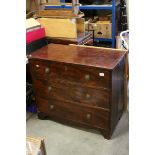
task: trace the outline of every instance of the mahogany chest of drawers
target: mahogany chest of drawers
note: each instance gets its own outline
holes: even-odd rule
[[[49,44],[34,52],[30,55],[29,60],[30,69],[32,77],[36,100],[38,112],[38,117],[41,119],[49,118],[53,120],[73,125],[78,125],[82,127],[86,127],[95,129],[99,130],[103,134],[106,139],[110,139],[117,123],[121,116],[123,112],[124,98],[124,76],[125,56],[126,52],[110,49],[105,49],[86,47],[82,47],[66,45],[53,44]]]

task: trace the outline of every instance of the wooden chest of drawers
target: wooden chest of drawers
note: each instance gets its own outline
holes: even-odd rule
[[[60,122],[77,125],[84,127],[87,127],[99,130],[103,134],[105,138],[110,139],[115,127],[123,112],[124,96],[124,79],[125,61],[124,57],[126,53],[118,50],[106,49],[99,49],[87,47],[81,47],[64,45],[54,44],[50,44],[32,53],[29,59],[30,68],[32,76],[36,99],[37,106],[38,110],[38,114],[39,118],[44,119],[47,117]]]

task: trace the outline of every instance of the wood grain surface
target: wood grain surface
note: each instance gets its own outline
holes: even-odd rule
[[[91,88],[87,87],[83,87],[78,85],[72,84],[67,83],[67,81],[65,81],[62,83],[58,82],[60,83],[49,82],[45,80],[34,80],[33,82],[36,94],[36,96],[40,96],[47,99],[54,99],[54,98],[59,100],[69,102],[71,101],[77,104],[77,105],[82,104],[89,105],[87,106],[94,107],[98,107],[103,108],[108,111],[109,111],[110,107],[110,94],[111,92],[104,90],[106,91]]]
[[[124,106],[126,93],[125,81],[126,77],[126,67],[125,56],[126,52],[112,49],[96,48],[75,46],[71,46],[55,44],[50,44],[32,53],[31,57],[29,57],[29,61],[30,69],[33,81],[33,87],[35,92],[36,100],[38,111],[38,117],[41,119],[50,118],[50,119],[69,124],[74,124],[79,126],[93,128],[99,130],[103,135],[106,139],[110,139],[117,124],[123,113]]]
[[[32,57],[35,58],[45,60],[49,60],[61,62],[76,64],[88,66],[97,67],[107,69],[109,70],[114,69],[114,68],[125,55],[126,52],[124,51],[111,49],[105,48],[95,48],[87,47],[89,48],[75,46],[71,46],[58,44],[50,44],[38,50],[32,54]]]

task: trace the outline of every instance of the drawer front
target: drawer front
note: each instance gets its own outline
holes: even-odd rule
[[[110,108],[109,102],[110,100],[110,93],[109,91],[101,90],[94,89],[86,87],[82,87],[78,85],[65,84],[57,83],[49,83],[48,81],[40,80],[34,80],[34,85],[36,94],[45,98],[53,98],[64,101],[72,102],[76,102],[89,105],[90,106],[96,106],[108,109]]]
[[[72,121],[88,125],[94,127],[100,128],[109,129],[109,112],[105,111],[101,109],[97,109],[91,108],[84,106],[74,104],[60,101],[56,100],[53,100],[49,101],[42,98],[37,98],[37,100],[38,110],[47,114],[50,116],[58,118]]]
[[[93,68],[93,67],[82,66],[70,64],[56,63],[51,63],[52,72],[51,76],[54,80],[57,79],[70,81],[75,83],[79,83],[83,85],[92,87],[97,88],[95,87],[106,88],[110,89],[110,72],[106,71],[102,69]]]
[[[48,61],[38,60],[34,60],[30,59],[29,61],[30,69],[31,67],[31,72],[34,77],[37,77],[47,79],[49,76],[50,71],[51,73],[50,68],[50,63]]]
[[[46,79],[52,81],[63,81],[68,82],[79,83],[86,86],[98,88],[105,88],[110,89],[111,83],[111,72],[103,69],[91,67],[83,66],[72,64],[68,64],[55,62],[51,62],[47,63],[41,62],[41,63],[35,60],[34,59],[31,63],[31,66],[33,73],[34,76],[39,77],[41,76],[41,78]],[[39,68],[40,66],[40,70]]]

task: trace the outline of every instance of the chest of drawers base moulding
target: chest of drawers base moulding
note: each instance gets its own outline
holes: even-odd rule
[[[73,125],[95,129],[100,131],[106,139],[110,139],[115,128],[118,122],[121,117],[123,112],[123,108],[125,100],[124,96],[125,88],[124,84],[125,64],[125,56],[126,52],[122,51],[109,49],[89,48],[72,46],[55,44],[50,44],[32,53],[31,57],[29,59],[29,63],[32,77],[33,81],[33,86],[36,98],[37,107],[38,111],[38,117],[41,119],[46,119],[46,118],[54,120],[58,122],[62,122],[68,125]]]

